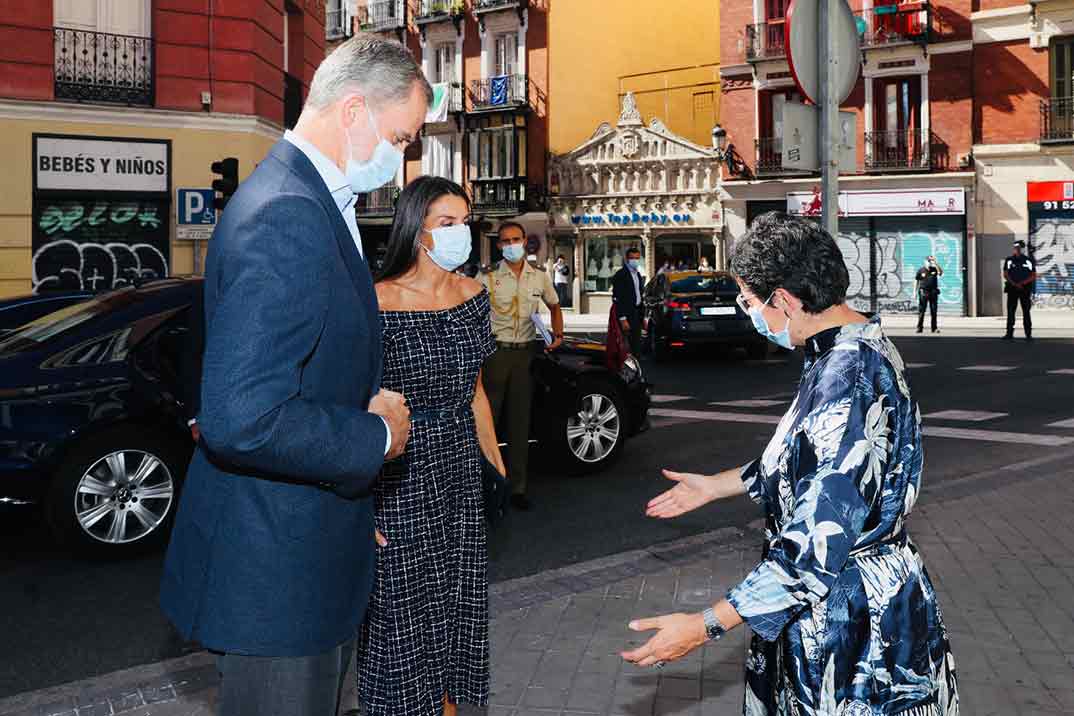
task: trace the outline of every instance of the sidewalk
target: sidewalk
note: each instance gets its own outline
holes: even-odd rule
[[[939,316],[940,336],[977,337],[999,338],[1006,332],[1006,317],[984,317],[972,318]],[[1074,311],[1047,311],[1040,310],[1032,312],[1034,337],[1039,338],[1074,338]],[[587,314],[579,315],[568,309],[564,313],[565,331],[569,333],[603,333],[607,330],[607,314]],[[882,314],[882,322],[889,336],[908,336],[916,334],[917,315],[893,314]],[[1022,337],[1021,317],[1019,313],[1015,331],[1016,337]]]
[[[745,630],[740,628],[721,641],[657,672],[623,663],[617,653],[641,641],[624,627],[632,617],[698,610],[719,598],[757,559],[761,537],[755,526],[747,530],[719,529],[703,535],[494,585],[491,591],[493,687],[489,712],[492,716],[538,716],[618,714],[625,716],[719,716],[741,714]],[[1074,522],[1074,471],[1070,467],[1073,450],[926,487],[908,528],[921,549],[940,596],[958,665],[963,716],[1025,716],[1074,712]],[[0,714],[7,716],[174,716],[212,713],[217,675],[210,656],[199,654],[0,701]]]

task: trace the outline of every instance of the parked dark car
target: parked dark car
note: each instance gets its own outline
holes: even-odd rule
[[[735,299],[739,292],[738,285],[728,272],[674,271],[658,275],[647,287],[645,299],[646,321],[645,345],[657,361],[666,360],[674,350],[700,344],[721,344],[744,348],[750,358],[758,359],[766,357],[768,342],[755,331],[750,318],[738,306]]]
[[[0,339],[12,330],[43,316],[71,305],[82,302],[92,297],[94,293],[87,291],[74,291],[24,295],[2,300],[0,300]]]
[[[194,444],[187,421],[196,412],[202,336],[200,314],[202,283],[200,278],[163,280],[95,296],[32,321],[0,339],[0,507],[42,505],[48,525],[61,542],[110,557],[161,546],[165,543]],[[600,470],[618,457],[627,438],[646,428],[650,389],[633,358],[616,374],[604,367],[604,345],[570,340],[559,353],[536,360],[535,438],[558,448],[576,471]]]

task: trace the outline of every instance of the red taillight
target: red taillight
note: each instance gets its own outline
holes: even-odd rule
[[[670,310],[687,311],[691,310],[690,304],[672,299],[665,300],[665,307]]]

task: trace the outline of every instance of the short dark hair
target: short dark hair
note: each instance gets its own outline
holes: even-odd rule
[[[447,179],[434,176],[423,176],[416,179],[404,188],[397,200],[383,266],[377,274],[377,282],[405,274],[417,261],[423,227],[431,205],[445,195],[457,196],[465,200],[470,205],[469,197],[461,186]]]
[[[565,260],[565,256],[562,254],[558,254],[557,257],[557,259],[561,259]]]
[[[805,311],[815,314],[845,302],[849,281],[849,274],[842,255],[833,237],[816,222],[778,212],[771,212],[759,216],[746,233],[735,245],[730,263],[731,272],[737,277],[761,300],[766,300],[777,288],[782,288],[801,300]]]
[[[498,241],[503,241],[503,231],[508,228],[515,228],[521,232],[523,241],[525,241],[527,237],[525,228],[519,223],[511,221],[507,221],[500,224],[497,230],[497,237]]]
[[[636,247],[631,247],[626,250],[626,255],[628,258],[631,254],[635,254],[641,257],[641,250]]]

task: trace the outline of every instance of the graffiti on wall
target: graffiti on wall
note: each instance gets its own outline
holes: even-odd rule
[[[166,277],[169,273],[168,205],[166,200],[114,201],[86,199],[35,200],[32,269],[33,292],[56,290],[105,290],[131,284],[134,280]]]
[[[1043,308],[1074,309],[1074,218],[1050,216],[1046,217],[1031,217],[1030,238],[1030,254],[1035,259],[1038,274],[1033,301],[1035,305]]]

